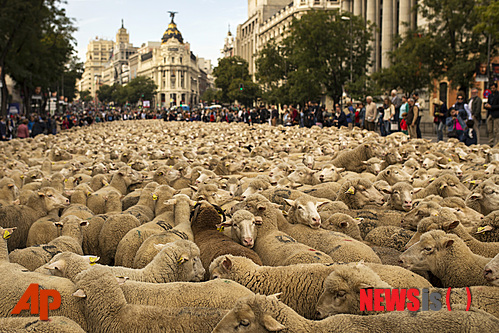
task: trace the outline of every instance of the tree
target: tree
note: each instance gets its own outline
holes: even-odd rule
[[[336,11],[320,11],[310,11],[299,19],[294,18],[288,35],[283,42],[284,47],[283,51],[287,66],[287,83],[289,87],[289,96],[294,102],[301,103],[315,99],[324,94],[328,95],[338,102],[342,94],[344,85],[350,78],[350,61],[352,61],[352,75],[353,81],[350,87],[355,87],[354,83],[362,79],[366,72],[371,52],[368,42],[372,40],[372,25],[364,21],[362,17]],[[350,20],[345,20],[347,16]]]
[[[80,92],[80,99],[84,102],[91,102],[93,99],[89,90],[85,90]]]
[[[230,57],[219,59],[219,64],[214,70],[213,75],[216,77],[215,82],[216,86],[220,91],[219,99],[223,102],[230,103],[236,99],[240,101],[244,100],[244,103],[248,105],[258,97],[259,93],[258,86],[255,86],[251,79],[248,68],[248,63],[242,58],[238,56]],[[243,91],[240,90],[241,84],[243,85]],[[241,98],[243,99],[238,99],[237,97]]]
[[[139,102],[139,100],[147,100],[151,101],[155,95],[157,88],[158,88],[154,81],[150,77],[138,76],[130,81],[125,88],[126,94],[126,99],[131,103],[135,104]]]
[[[272,104],[278,103],[286,99],[286,89],[284,89],[284,80],[286,80],[287,68],[287,63],[281,51],[282,48],[277,45],[274,39],[271,39],[258,54],[255,62],[256,64],[256,79],[263,87],[262,96],[263,101]]]
[[[410,30],[403,41],[399,36],[395,38],[395,49],[389,53],[391,67],[383,68],[380,72],[373,73],[372,77],[379,87],[383,88],[386,92],[395,88],[402,89],[407,95],[415,91],[427,88],[431,88],[433,77],[432,79],[431,67],[430,63],[440,56],[440,53],[433,53],[428,46],[434,42],[429,35],[423,35],[421,30]]]
[[[8,91],[5,82],[5,75],[10,75],[18,84],[25,99],[24,104],[29,107],[32,89],[36,86],[49,87],[58,81],[60,83],[73,51],[73,42],[72,33],[76,30],[71,20],[66,17],[65,9],[59,7],[63,0],[3,0],[0,15],[0,60],[1,75],[0,80],[3,84],[2,91],[2,96],[8,96]],[[6,99],[2,98],[2,114],[6,113]]]
[[[219,100],[219,91],[215,89],[209,88],[202,94],[201,99],[202,100],[208,102],[212,102],[218,100]]]

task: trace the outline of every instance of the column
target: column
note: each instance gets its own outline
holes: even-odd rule
[[[383,9],[382,7],[383,12],[382,17],[383,17],[382,30],[382,61],[381,66],[384,68],[388,67],[390,63],[388,52],[390,52],[392,48],[393,32],[393,0],[384,0],[383,3]]]
[[[369,21],[372,23],[376,24],[378,23],[377,18],[377,4],[379,0],[369,0],[371,1],[367,1],[366,15],[367,21]],[[377,67],[377,56],[376,58],[377,50],[377,44],[378,38],[376,37],[377,33],[374,27],[373,31],[374,35],[375,33],[374,40],[369,43],[369,46],[372,47],[372,51],[371,58],[373,64],[370,69],[371,73],[376,71]]]
[[[343,0],[341,4],[342,13],[343,12],[349,12],[350,6],[350,0]]]
[[[354,1],[353,12],[354,15],[358,15],[358,16],[362,15],[362,2],[365,0],[352,0]]]
[[[411,0],[400,0],[400,6],[399,27],[399,34],[404,38],[406,33],[410,27],[411,21]]]

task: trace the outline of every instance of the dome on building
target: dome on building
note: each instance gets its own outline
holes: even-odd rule
[[[177,26],[174,21],[172,15],[172,20],[169,25],[162,38],[162,44],[163,44],[167,43],[170,39],[174,38],[178,40],[179,42],[183,44],[183,38],[180,32],[177,28]]]

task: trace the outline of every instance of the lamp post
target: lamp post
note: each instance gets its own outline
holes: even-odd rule
[[[346,21],[350,21],[350,27],[349,31],[350,39],[350,82],[353,82],[353,38],[352,34],[353,26],[352,28],[353,22],[351,18],[352,17],[345,16],[341,16],[341,20]]]

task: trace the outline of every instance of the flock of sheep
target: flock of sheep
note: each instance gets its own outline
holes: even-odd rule
[[[60,134],[0,143],[0,298],[0,332],[433,332],[498,332],[499,324],[499,149],[482,145],[468,147],[454,139],[438,144],[397,133],[385,137],[363,130],[270,127],[266,125],[182,123],[153,121],[105,123],[66,131]],[[413,288],[442,294],[441,311],[374,312],[360,309],[360,294],[370,289],[407,289]],[[50,321],[41,321],[31,309],[12,316],[11,312],[30,284],[36,283],[43,289],[55,289],[62,295],[60,308],[50,311]],[[452,287],[451,298],[444,299],[448,287]],[[467,312],[468,292],[471,296],[471,308]]]

